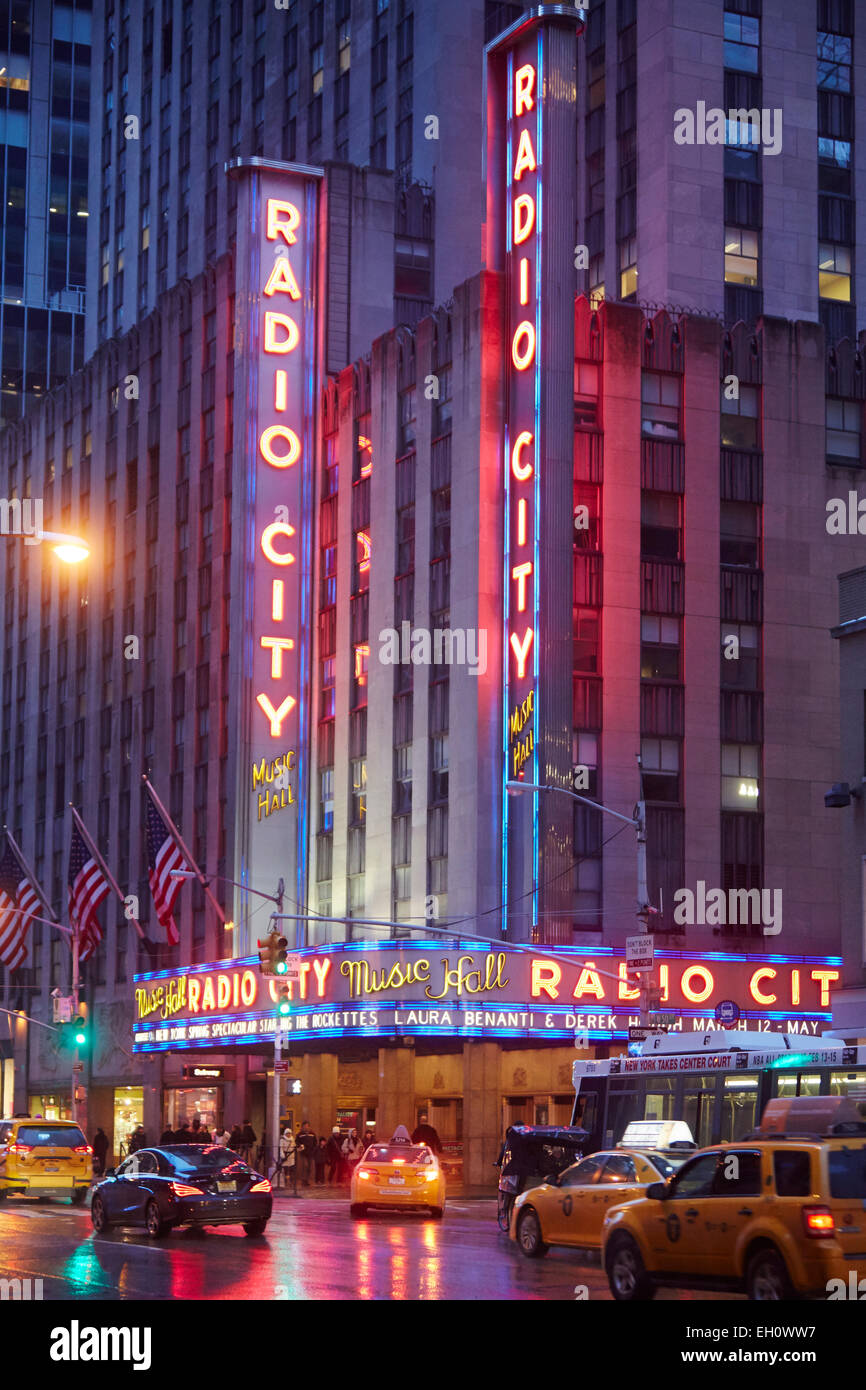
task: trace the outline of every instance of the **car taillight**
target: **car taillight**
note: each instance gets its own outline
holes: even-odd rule
[[[92,1154],[94,1149],[89,1145],[85,1145],[81,1146],[76,1146],[73,1150],[74,1153],[85,1154]]]
[[[396,1158],[392,1160],[394,1166],[399,1166],[404,1164],[405,1160],[401,1158]]]
[[[32,1152],[33,1146],[15,1142],[9,1145],[9,1152],[11,1153],[24,1154]]]
[[[368,1169],[358,1169],[358,1177],[364,1179],[368,1179],[374,1176],[373,1172]]]
[[[171,1191],[178,1197],[183,1197],[195,1195],[203,1195],[203,1190],[199,1187],[174,1182],[170,1184]]]
[[[272,1190],[270,1181],[266,1178],[254,1184],[250,1189],[250,1192],[269,1192]]]
[[[826,1206],[807,1206],[802,1209],[803,1224],[807,1235],[813,1237],[831,1237],[835,1232],[835,1222],[833,1214]]]
[[[438,1176],[438,1172],[434,1170],[426,1172],[425,1177],[427,1181],[433,1181],[437,1180]]]

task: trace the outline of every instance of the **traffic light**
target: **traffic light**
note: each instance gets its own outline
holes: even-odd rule
[[[87,1003],[80,1001],[77,1015],[73,1018],[71,1030],[74,1044],[78,1048],[86,1047],[89,1041],[90,1034],[89,1027],[89,1013]]]
[[[286,974],[288,968],[287,963],[287,952],[288,942],[286,938],[278,935],[275,944],[274,969],[276,974],[281,975]]]
[[[259,960],[259,967],[261,975],[271,975],[276,973],[277,945],[281,938],[276,931],[271,931],[266,938],[257,940]]]
[[[289,994],[289,990],[287,985],[280,985],[277,991],[277,1012],[282,1017],[288,1016],[291,1008]]]

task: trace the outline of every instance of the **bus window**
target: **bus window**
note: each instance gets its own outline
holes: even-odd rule
[[[758,1078],[756,1074],[742,1076],[726,1077],[723,1102],[721,1133],[721,1141],[726,1142],[739,1140],[756,1127],[759,1118],[756,1113],[758,1093]]]
[[[681,1118],[687,1123],[699,1147],[707,1147],[712,1141],[712,1124],[715,1101],[716,1076],[710,1076],[702,1078],[688,1077],[687,1086],[683,1099],[683,1109]]]
[[[832,1072],[830,1076],[830,1095],[849,1096],[857,1100],[866,1098],[866,1075],[862,1070],[858,1072]]]
[[[643,1119],[647,1120],[664,1121],[676,1118],[674,1106],[674,1096],[676,1083],[673,1078],[653,1078],[651,1089],[648,1089],[645,1097]]]

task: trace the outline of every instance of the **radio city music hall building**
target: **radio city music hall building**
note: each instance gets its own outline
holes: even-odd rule
[[[236,927],[230,939],[193,885],[178,898],[179,947],[133,954],[129,925],[107,904],[105,940],[86,970],[97,1038],[87,1077],[89,1122],[109,1125],[118,1094],[135,1091],[149,1135],[198,1107],[209,1121],[251,1118],[261,1133],[272,1072],[275,1000],[255,961],[272,906],[226,880],[271,893],[285,879],[285,912],[303,918],[302,976],[293,997],[284,1113],[325,1133],[337,1118],[386,1132],[425,1109],[471,1182],[486,1182],[506,1123],[568,1120],[574,1048],[621,1049],[639,1005],[624,968],[624,939],[636,926],[634,835],[563,796],[507,795],[510,779],[569,787],[577,765],[589,795],[627,815],[642,792],[647,808],[650,899],[665,908],[655,934],[662,1006],[684,1030],[706,1031],[721,999],[739,1002],[745,1027],[826,1032],[840,975],[836,832],[821,799],[838,759],[835,574],[855,564],[857,537],[827,533],[827,500],[848,494],[852,442],[824,432],[828,398],[862,411],[864,373],[855,344],[827,348],[819,324],[765,318],[752,328],[574,296],[572,160],[564,161],[574,60],[574,20],[553,16],[517,29],[490,55],[484,269],[416,327],[383,330],[365,350],[334,286],[361,285],[385,329],[389,297],[376,301],[387,177],[360,178],[349,208],[332,194],[343,172],[249,160],[236,163],[238,224],[235,250],[168,292],[134,331],[101,347],[82,371],[0,441],[10,496],[42,493],[46,514],[92,538],[95,553],[82,575],[57,575],[7,548],[0,782],[9,823],[58,912],[63,912],[67,800],[74,801],[155,940],[143,850],[142,771],[156,786]],[[69,1097],[65,1064],[19,1020],[8,1059],[16,1098]],[[43,1017],[66,965],[47,928],[33,927],[29,970],[6,976],[5,997]],[[709,912],[702,887],[780,892],[779,932]],[[673,919],[674,893],[687,886],[703,906],[688,924]],[[141,633],[140,658],[123,657],[128,633]]]

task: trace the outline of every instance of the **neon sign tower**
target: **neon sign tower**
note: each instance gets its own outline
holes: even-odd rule
[[[504,516],[502,780],[570,787],[572,754],[573,420],[576,79],[577,38],[584,26],[582,11],[555,4],[530,11],[487,47],[486,156],[487,206],[485,250],[486,268],[503,273],[505,286],[504,419],[501,447]],[[502,929],[523,938],[543,922],[542,939],[570,941],[573,855],[572,808],[567,798],[530,793],[510,802],[503,790],[503,896],[520,907],[503,915]]]
[[[233,575],[231,676],[239,728],[234,879],[269,893],[283,877],[291,903],[305,903],[308,822],[307,813],[315,401],[318,375],[316,295],[320,170],[252,158],[234,162],[229,171],[239,182],[236,281],[235,399],[237,415],[243,402],[244,436],[234,440],[243,457],[242,483],[233,502],[233,524],[240,538]],[[241,945],[251,947],[249,916],[255,900],[240,903]]]

